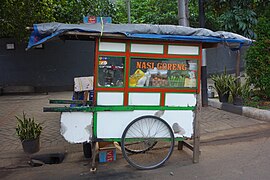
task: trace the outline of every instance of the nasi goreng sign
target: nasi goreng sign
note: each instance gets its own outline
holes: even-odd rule
[[[198,73],[197,64],[198,60],[190,59],[159,59],[137,58],[131,58],[130,71],[129,82],[129,86],[134,87],[134,86],[141,87],[165,87],[188,88],[197,88],[197,71]]]

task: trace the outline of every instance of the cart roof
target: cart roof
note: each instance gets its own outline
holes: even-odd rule
[[[35,46],[43,43],[54,38],[61,36],[76,36],[77,39],[82,39],[80,37],[93,37],[121,38],[134,39],[145,39],[169,41],[180,41],[197,42],[209,44],[213,44],[222,43],[228,46],[233,49],[240,49],[243,45],[247,46],[252,44],[252,40],[231,32],[219,31],[214,32],[208,29],[202,28],[194,28],[182,26],[170,25],[162,25],[140,24],[102,24],[98,23],[94,24],[66,24],[53,22],[51,23],[33,24],[33,31],[31,34],[27,49],[29,49]]]

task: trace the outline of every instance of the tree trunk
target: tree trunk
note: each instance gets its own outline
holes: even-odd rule
[[[188,0],[178,0],[178,11],[179,25],[184,26],[189,26],[188,18],[186,17],[190,16],[188,14]]]

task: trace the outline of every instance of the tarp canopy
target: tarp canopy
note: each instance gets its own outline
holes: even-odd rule
[[[182,26],[170,25],[162,25],[140,24],[102,24],[98,23],[94,24],[66,24],[53,22],[51,23],[33,24],[33,31],[31,34],[27,49],[29,49],[35,46],[43,43],[51,39],[59,36],[64,35],[70,32],[78,32],[97,33],[101,37],[106,34],[119,34],[123,35],[127,38],[132,39],[153,39],[160,40],[183,41],[187,41],[207,43],[223,43],[233,49],[240,49],[243,45],[246,46],[251,45],[252,40],[237,34],[229,32],[221,31],[214,32],[208,29],[202,28],[194,28]]]

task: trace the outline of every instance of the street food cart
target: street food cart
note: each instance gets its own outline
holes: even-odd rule
[[[89,78],[88,89],[93,91],[93,101],[81,100],[51,100],[50,103],[60,103],[83,104],[78,107],[54,107],[44,108],[44,111],[61,112],[61,133],[69,142],[76,143],[87,141],[92,143],[92,169],[95,170],[96,142],[119,142],[124,157],[132,167],[140,169],[151,169],[159,167],[167,161],[172,153],[176,142],[179,142],[179,149],[186,139],[194,139],[193,147],[188,145],[193,151],[194,162],[198,162],[199,150],[199,120],[196,116],[196,109],[198,110],[200,87],[200,69],[202,62],[202,48],[215,45],[222,41],[216,37],[208,37],[196,35],[194,28],[187,30],[192,30],[194,36],[188,36],[186,30],[184,35],[174,34],[185,27],[177,26],[157,26],[135,25],[106,25],[100,24],[75,26],[75,25],[51,24],[51,30],[43,31],[34,26],[34,30],[41,32],[51,32],[42,36],[34,34],[30,40],[29,47],[42,43],[57,36],[81,39],[86,37],[95,41],[94,77]],[[245,44],[246,39],[242,38],[240,43]],[[45,28],[43,24],[38,28]],[[237,41],[231,39],[233,44]],[[226,43],[231,41],[227,38]]]

